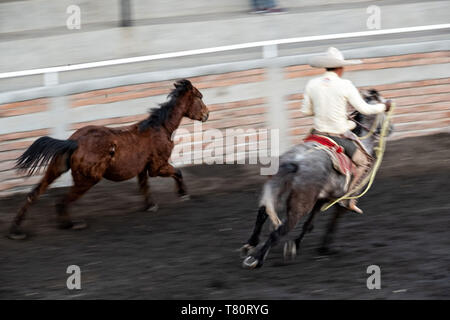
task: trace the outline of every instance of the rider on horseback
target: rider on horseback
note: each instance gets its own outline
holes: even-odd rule
[[[310,80],[307,84],[304,93],[304,98],[302,110],[303,113],[314,116],[314,127],[311,134],[321,135],[330,138],[345,149],[345,153],[351,158],[356,167],[349,188],[351,191],[358,183],[370,166],[372,157],[367,153],[355,134],[351,130],[355,128],[356,124],[347,118],[347,104],[353,106],[357,111],[367,115],[390,111],[391,103],[389,99],[385,104],[381,103],[375,104],[368,104],[362,98],[359,92],[352,82],[341,78],[344,71],[344,66],[358,64],[362,62],[359,60],[345,60],[341,52],[337,48],[330,47],[325,55],[316,57],[311,59],[310,66],[318,68],[325,68],[326,72],[321,76]],[[362,210],[356,206],[356,200],[352,199],[345,206],[358,213],[362,213]]]

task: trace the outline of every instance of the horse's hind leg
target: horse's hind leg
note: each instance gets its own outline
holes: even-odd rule
[[[248,252],[253,248],[257,246],[259,242],[259,237],[263,226],[268,217],[265,206],[261,206],[258,210],[257,216],[253,232],[251,236],[247,242],[241,249],[241,254],[243,257],[247,256]]]
[[[184,200],[185,200],[189,199],[189,195],[187,193],[182,174],[180,169],[177,169],[172,166],[173,165],[167,164],[165,167],[161,168],[158,174],[159,176],[166,177],[171,177],[175,180],[177,188],[177,192],[180,197]]]
[[[44,176],[39,183],[27,196],[25,204],[19,210],[14,219],[10,228],[8,236],[10,239],[17,240],[26,238],[26,234],[21,230],[20,226],[23,221],[28,210],[31,205],[38,199],[41,194],[45,192],[49,185],[63,173],[69,170],[69,168],[66,163],[66,157],[56,157],[50,164],[47,168]]]
[[[251,269],[257,267],[261,267],[271,247],[275,245],[279,242],[280,238],[288,234],[297,224],[301,217],[311,211],[315,202],[316,201],[305,201],[300,199],[300,194],[293,195],[289,196],[287,203],[287,220],[280,225],[276,230],[272,232],[263,247],[254,254],[249,256],[245,259],[243,263],[243,267]],[[308,198],[306,194],[302,194],[301,196]]]
[[[327,227],[327,229],[322,241],[322,243],[318,250],[319,253],[325,255],[333,253],[330,249],[329,246],[333,239],[334,231],[335,233],[337,223],[340,217],[347,209],[343,207],[339,206],[337,206],[333,216]]]
[[[74,185],[70,188],[69,192],[56,206],[58,222],[60,228],[65,229],[82,229],[86,227],[86,223],[83,221],[72,221],[69,214],[67,209],[69,205],[78,199],[100,180],[94,179],[78,179],[74,177]]]
[[[267,255],[271,247],[277,244],[282,236],[285,236],[290,230],[288,224],[285,222],[269,235],[269,237],[262,248],[257,251],[256,253],[249,256],[243,261],[243,267],[248,269],[252,269],[256,267],[260,267],[262,266]]]
[[[144,197],[144,211],[150,211],[154,212],[158,210],[158,208],[157,204],[155,204],[149,191],[149,187],[147,170],[145,169],[138,175],[138,179],[139,187],[141,193]]]

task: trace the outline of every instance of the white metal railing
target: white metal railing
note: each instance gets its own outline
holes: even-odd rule
[[[210,74],[214,72],[220,73],[264,67],[277,63],[277,68],[268,68],[267,78],[255,95],[250,89],[249,94],[251,98],[259,97],[261,92],[272,92],[268,97],[268,112],[267,121],[269,127],[280,128],[280,152],[284,150],[289,143],[286,130],[288,121],[287,114],[284,110],[284,97],[293,90],[283,82],[283,76],[278,67],[288,65],[304,63],[314,54],[303,54],[299,56],[278,57],[278,46],[284,44],[301,43],[328,40],[352,38],[450,29],[450,24],[438,24],[434,25],[346,33],[292,38],[247,43],[135,57],[37,69],[0,73],[0,79],[37,75],[43,75],[44,87],[40,87],[0,93],[0,104],[46,97],[50,97],[48,110],[43,113],[0,118],[0,134],[12,132],[35,130],[44,128],[51,128],[51,135],[57,138],[66,139],[68,134],[69,124],[73,121],[89,121],[104,118],[104,109],[71,110],[68,95],[75,93],[137,83],[159,81]],[[180,57],[192,56],[204,54],[258,47],[262,48],[262,59],[224,63],[215,65],[197,66],[193,68],[179,68],[175,70],[169,70],[90,80],[60,84],[59,79],[60,72],[110,66]],[[419,44],[398,44],[387,47],[375,47],[344,50],[345,54],[354,55],[361,57],[373,57],[388,54],[403,54],[410,51],[415,52],[422,49]],[[121,106],[115,109],[108,107],[108,115],[122,116],[124,114],[135,114],[144,112],[140,107],[132,110]],[[434,50],[448,50],[450,46],[450,40],[423,42],[426,48],[430,47]],[[65,174],[55,186],[66,186],[71,184],[70,175]],[[88,115],[87,119],[79,118],[81,113]],[[221,95],[217,100],[223,100]],[[240,99],[249,98],[240,96]],[[444,74],[446,69],[441,69]],[[436,70],[432,75],[436,76]]]
[[[409,27],[367,31],[344,33],[313,36],[300,37],[272,40],[252,42],[239,44],[222,46],[200,49],[188,50],[175,52],[116,59],[85,63],[71,65],[42,68],[0,73],[0,79],[43,74],[45,83],[53,85],[58,84],[58,78],[57,73],[62,72],[117,65],[180,57],[184,57],[212,53],[252,48],[263,47],[263,58],[270,58],[277,57],[277,45],[341,39],[396,34],[410,33],[415,32],[450,29],[450,23],[448,24],[443,24]]]

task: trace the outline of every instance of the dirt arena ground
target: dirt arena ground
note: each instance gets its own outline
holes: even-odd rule
[[[343,217],[337,231],[335,246],[340,253],[326,258],[315,253],[330,214],[324,213],[317,217],[314,231],[306,236],[296,260],[286,264],[282,261],[282,244],[271,251],[263,268],[251,271],[242,269],[238,249],[249,236],[254,222],[260,188],[265,178],[258,175],[258,168],[250,166],[207,166],[184,168],[184,175],[192,197],[189,202],[179,202],[173,191],[173,180],[157,178],[152,181],[153,194],[161,209],[156,213],[140,212],[141,200],[135,180],[122,183],[102,182],[72,207],[73,216],[86,219],[90,228],[80,231],[63,231],[55,228],[54,202],[66,189],[51,189],[31,210],[24,227],[32,234],[26,241],[11,241],[2,236],[0,240],[0,299],[7,299],[321,299],[450,299],[450,200],[450,133],[391,142],[374,186],[360,202],[364,215],[348,214]],[[24,194],[0,199],[0,234],[5,235],[13,215],[24,200]],[[82,290],[69,291],[66,287],[68,265],[79,265],[82,273]],[[381,290],[368,290],[366,285],[368,265],[378,265],[381,269]],[[287,237],[296,237],[298,229]]]

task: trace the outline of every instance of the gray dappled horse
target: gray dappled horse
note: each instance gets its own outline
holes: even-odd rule
[[[332,161],[326,151],[314,148],[315,142],[308,142],[295,146],[281,156],[279,169],[278,173],[269,179],[264,185],[262,195],[255,225],[253,232],[247,243],[241,249],[242,254],[246,257],[243,262],[243,267],[251,269],[261,267],[271,247],[278,243],[279,239],[284,236],[295,227],[301,218],[309,213],[310,215],[304,224],[301,232],[294,242],[290,241],[285,244],[284,252],[285,258],[295,256],[301,241],[306,233],[312,230],[313,218],[325,203],[340,197],[346,193],[346,180],[345,176],[337,172],[333,167]],[[377,144],[379,135],[385,114],[375,115],[364,115],[356,111],[353,114],[353,118],[357,125],[353,132],[360,137],[365,137],[372,129],[374,133],[364,139],[360,140],[368,152],[375,157],[374,148]],[[327,229],[319,251],[323,254],[329,253],[329,246],[336,223],[340,215],[348,209],[336,205],[336,211]],[[256,248],[263,225],[268,216],[276,230],[271,232],[269,237],[262,247]],[[386,102],[374,89],[362,93],[364,99],[369,103]],[[284,206],[286,213],[286,218],[283,222],[278,218],[277,211]],[[389,126],[389,134],[392,130],[392,126]]]

